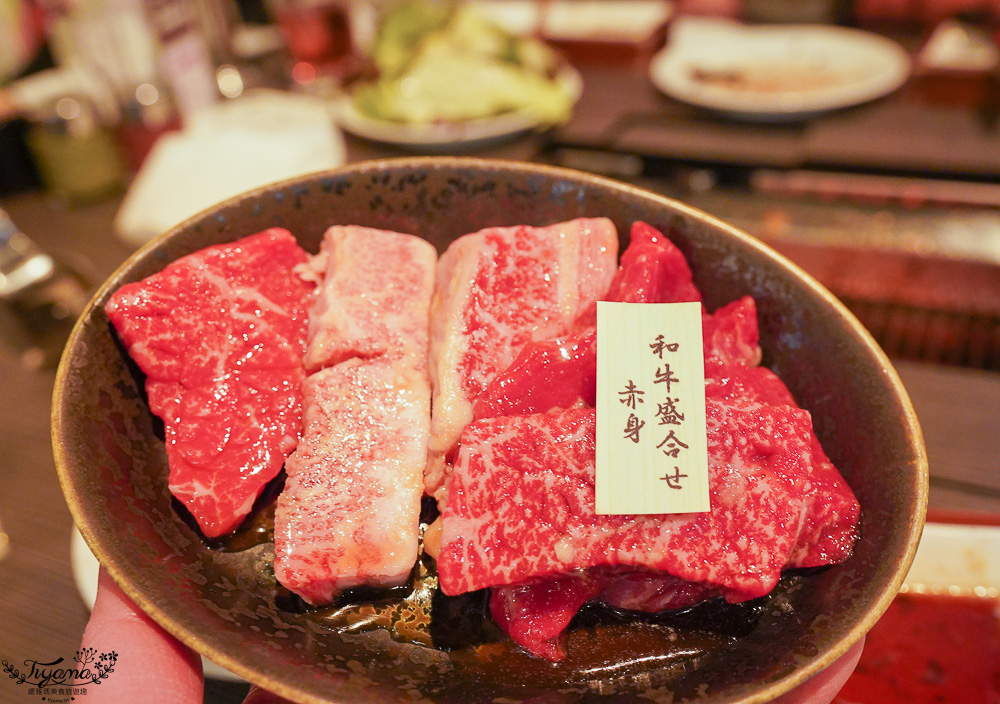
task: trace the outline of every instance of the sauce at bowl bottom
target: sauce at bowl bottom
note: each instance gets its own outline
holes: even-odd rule
[[[734,605],[717,598],[683,609],[652,614],[620,611],[594,602],[584,606],[565,630],[567,659],[554,664],[531,655],[511,641],[490,618],[489,589],[447,598],[438,589],[434,560],[422,555],[407,585],[391,589],[358,588],[342,594],[332,605],[314,608],[277,584],[274,605],[281,610],[298,613],[334,633],[357,634],[383,629],[395,641],[447,652],[454,663],[474,670],[507,671],[531,670],[537,685],[556,687],[643,679],[652,666],[669,682],[689,674],[725,655],[739,639],[762,637],[763,647],[766,632],[781,630],[780,623],[797,620],[796,595],[811,574],[825,568],[789,571],[770,595]],[[204,542],[208,550],[259,556],[261,549],[271,550],[274,524],[274,500],[281,489],[283,473],[263,492],[253,512],[233,534]],[[425,498],[421,522],[424,529],[437,515],[433,500]],[[179,502],[172,502],[176,510],[196,532],[196,524]]]

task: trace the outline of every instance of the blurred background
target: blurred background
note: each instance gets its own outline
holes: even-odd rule
[[[97,287],[132,251],[206,206],[262,184],[351,162],[406,155],[447,153],[545,162],[614,177],[684,201],[752,233],[803,267],[846,303],[890,355],[912,397],[927,440],[931,466],[931,518],[936,525],[1000,527],[1000,237],[1000,0],[166,0],[0,0],[0,479],[0,609],[0,654],[8,658],[68,656],[76,649],[87,617],[95,567],[77,541],[56,480],[49,441],[49,405],[58,357],[73,322]],[[969,550],[970,574],[932,588],[997,600],[996,543],[974,532],[942,550]],[[246,686],[219,673],[206,684],[206,701],[240,701]],[[992,662],[977,695],[933,701],[998,701],[1000,664]],[[5,683],[0,701],[21,701],[19,690]]]

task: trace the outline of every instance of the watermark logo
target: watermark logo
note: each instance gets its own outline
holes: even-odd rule
[[[38,660],[24,660],[21,668],[5,660],[2,661],[3,671],[20,685],[27,685],[27,694],[40,697],[41,701],[51,702],[55,704],[72,701],[87,694],[88,687],[99,685],[113,672],[118,656],[115,651],[98,653],[95,648],[84,648],[77,651],[73,659],[75,665],[68,666],[61,657],[51,662],[42,662]]]

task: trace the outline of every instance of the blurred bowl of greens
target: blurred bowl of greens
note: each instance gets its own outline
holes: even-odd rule
[[[582,88],[581,76],[557,51],[535,37],[516,34],[478,11],[473,5],[462,2],[440,2],[433,0],[403,0],[387,7],[382,15],[371,50],[372,73],[349,84],[335,111],[342,129],[371,140],[431,151],[446,151],[468,148],[509,138],[531,130],[542,130],[568,121]]]

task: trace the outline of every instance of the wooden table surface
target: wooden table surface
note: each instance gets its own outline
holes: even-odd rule
[[[78,646],[89,613],[76,588],[70,562],[71,518],[62,498],[54,467],[50,441],[49,414],[55,370],[28,371],[21,367],[16,354],[0,340],[0,464],[3,489],[0,493],[0,521],[10,540],[9,553],[0,563],[0,658],[8,661],[70,659]],[[901,361],[896,366],[913,400],[922,425],[930,458],[932,508],[1000,513],[1000,435],[995,428],[1000,415],[1000,374]],[[54,207],[37,193],[0,198],[0,204],[24,232],[49,251],[68,260],[99,283],[130,253],[113,235],[111,223],[119,202],[114,200],[72,211]],[[26,693],[6,677],[0,685],[0,702],[22,701]],[[206,701],[238,701],[238,693],[223,688],[206,696]],[[520,158],[534,146],[522,143],[498,154]],[[383,155],[352,143],[353,158]]]

